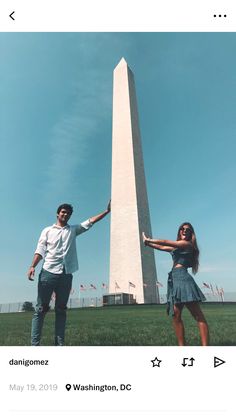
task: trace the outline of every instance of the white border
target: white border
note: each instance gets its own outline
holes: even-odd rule
[[[143,1],[137,0],[48,0],[29,0],[5,1],[0,4],[0,31],[55,32],[137,32],[172,32],[179,31],[188,32],[235,31],[236,25],[235,2],[228,0],[221,1],[213,0],[147,0]],[[14,11],[15,22],[8,15]],[[217,17],[213,18],[215,13]],[[227,17],[223,18],[225,13]],[[223,15],[219,18],[219,14]]]

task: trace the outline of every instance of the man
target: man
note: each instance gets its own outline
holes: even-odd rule
[[[94,224],[104,218],[110,211],[110,201],[105,212],[103,212],[77,225],[69,225],[68,223],[73,211],[73,207],[69,204],[63,204],[58,207],[57,212],[57,222],[51,226],[44,229],[40,236],[33,260],[28,272],[28,276],[29,280],[34,280],[35,268],[42,258],[44,260],[42,269],[39,275],[37,303],[35,313],[32,320],[31,344],[35,346],[40,345],[41,334],[45,315],[49,309],[49,304],[53,293],[55,293],[55,345],[63,346],[64,342],[67,304],[72,284],[72,274],[78,269],[78,265],[76,249],[76,237],[80,234],[87,231]]]

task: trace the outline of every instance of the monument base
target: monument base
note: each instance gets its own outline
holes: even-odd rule
[[[103,295],[103,306],[111,305],[136,304],[137,304],[133,294],[123,293],[113,293],[109,294]]]

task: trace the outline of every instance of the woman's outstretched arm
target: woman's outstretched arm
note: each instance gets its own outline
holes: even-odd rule
[[[170,246],[166,246],[159,244],[156,243],[151,239],[147,237],[146,236],[144,232],[142,234],[143,242],[145,246],[148,246],[155,249],[168,252],[172,252],[174,249],[174,247]]]
[[[192,243],[186,240],[178,240],[174,241],[170,240],[157,239],[153,241],[156,244],[166,246],[170,246],[174,248],[184,249],[187,250],[191,250],[192,248]]]
[[[146,239],[146,245],[148,245],[151,243],[156,245],[160,245],[166,247],[170,247],[174,248],[172,250],[177,249],[175,248],[190,250],[188,249],[192,249],[192,243],[186,240],[179,240],[175,241],[160,239],[153,239],[145,237]]]

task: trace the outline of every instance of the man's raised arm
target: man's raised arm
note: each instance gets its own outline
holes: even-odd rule
[[[111,208],[111,201],[109,201],[107,208],[105,211],[95,216],[91,217],[90,217],[89,221],[93,224],[99,221],[105,217],[109,212],[110,214]]]

